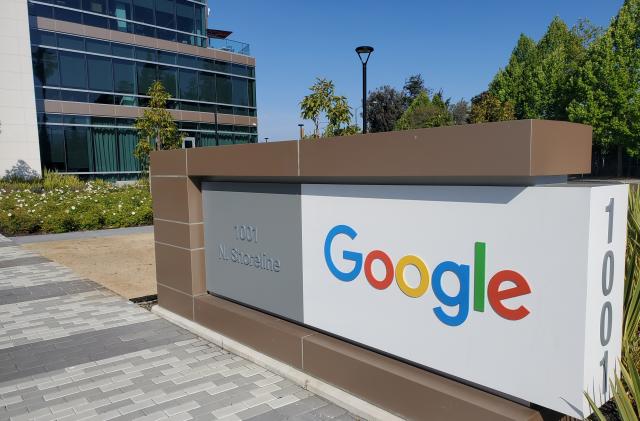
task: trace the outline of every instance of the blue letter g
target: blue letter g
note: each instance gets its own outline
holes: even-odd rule
[[[346,225],[337,225],[328,232],[324,246],[324,257],[329,270],[338,279],[345,282],[353,281],[357,277],[361,270],[362,264],[362,255],[363,254],[347,250],[343,251],[343,258],[346,260],[350,260],[355,263],[354,268],[349,272],[342,272],[336,267],[331,257],[331,247],[333,239],[338,235],[341,234],[347,235],[350,239],[354,239],[357,235],[356,231]]]

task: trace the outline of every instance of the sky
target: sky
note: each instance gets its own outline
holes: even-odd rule
[[[375,49],[367,65],[369,91],[383,85],[390,85],[400,89],[408,75],[421,73],[428,87],[441,91],[454,102],[462,98],[469,99],[485,89],[498,69],[505,66],[520,34],[524,33],[538,41],[554,16],[559,16],[571,27],[579,18],[588,18],[596,25],[607,26],[622,4],[624,0],[469,0],[447,1],[300,0],[209,0],[209,27],[234,31],[229,38],[250,44],[251,53],[256,59],[256,74],[259,140],[263,143],[265,136],[271,141],[297,139],[301,121],[299,104],[317,77],[323,77],[334,81],[337,94],[346,96],[352,108],[362,106],[362,67],[354,48],[360,45],[372,45]],[[305,121],[306,133],[312,132],[312,122]]]

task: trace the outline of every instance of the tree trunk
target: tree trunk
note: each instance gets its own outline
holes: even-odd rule
[[[617,154],[617,177],[622,177],[623,173],[623,147],[622,145],[618,145]]]

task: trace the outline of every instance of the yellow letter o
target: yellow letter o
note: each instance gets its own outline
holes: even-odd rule
[[[401,291],[408,296],[413,298],[417,298],[423,295],[427,291],[430,281],[430,276],[429,271],[425,263],[418,257],[414,255],[406,255],[398,261],[395,271],[396,281]],[[420,272],[420,281],[418,286],[414,288],[407,284],[404,278],[404,269],[409,265],[413,266]]]

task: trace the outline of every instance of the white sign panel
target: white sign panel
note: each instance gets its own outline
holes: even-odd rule
[[[312,326],[505,394],[577,417],[591,413],[583,394],[586,390],[600,402],[608,396],[607,379],[614,377],[621,346],[622,306],[627,203],[627,185],[599,186],[570,185],[530,187],[494,187],[302,185],[302,223],[304,323]]]

